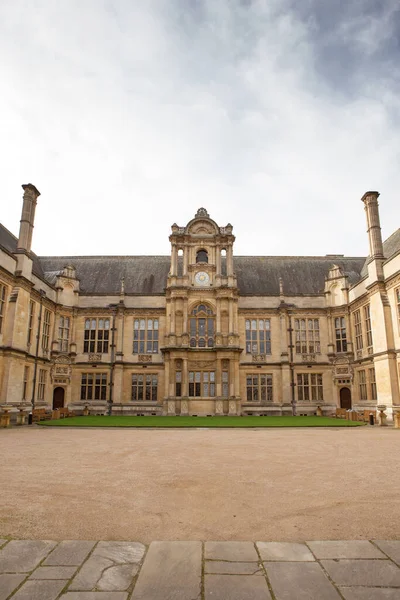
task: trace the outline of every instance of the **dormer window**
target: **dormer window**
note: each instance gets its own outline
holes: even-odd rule
[[[196,263],[208,263],[208,254],[206,250],[202,249],[198,251],[196,255]]]

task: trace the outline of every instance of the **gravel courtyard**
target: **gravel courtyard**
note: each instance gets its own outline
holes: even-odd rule
[[[398,466],[400,451],[400,430],[374,428],[336,429],[192,430],[57,429],[36,427],[0,431],[0,537],[47,539],[120,540],[136,540],[147,544],[153,540],[271,540],[290,541],[336,539],[395,539],[400,537],[400,480]]]

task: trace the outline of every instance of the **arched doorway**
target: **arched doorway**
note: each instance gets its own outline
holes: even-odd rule
[[[64,407],[64,400],[65,392],[64,388],[60,387],[56,387],[53,392],[53,410],[59,409]]]
[[[340,407],[344,409],[352,409],[351,393],[350,389],[348,387],[344,387],[340,389]]]

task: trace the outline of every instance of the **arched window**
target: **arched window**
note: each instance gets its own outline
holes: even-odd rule
[[[190,332],[190,347],[197,347],[199,348],[214,347],[215,318],[213,312],[209,307],[204,304],[200,304],[195,307],[190,316],[189,330]]]
[[[196,263],[208,263],[208,254],[206,250],[202,249],[198,251],[196,255]]]

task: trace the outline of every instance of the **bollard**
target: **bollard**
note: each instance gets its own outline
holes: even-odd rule
[[[394,428],[396,428],[400,429],[400,413],[398,410],[394,415]]]
[[[372,425],[373,427],[374,423],[374,417],[373,413],[370,413],[369,416],[369,425]]]
[[[33,416],[32,412],[29,412],[28,417],[28,424],[31,425],[32,425],[33,421]]]

